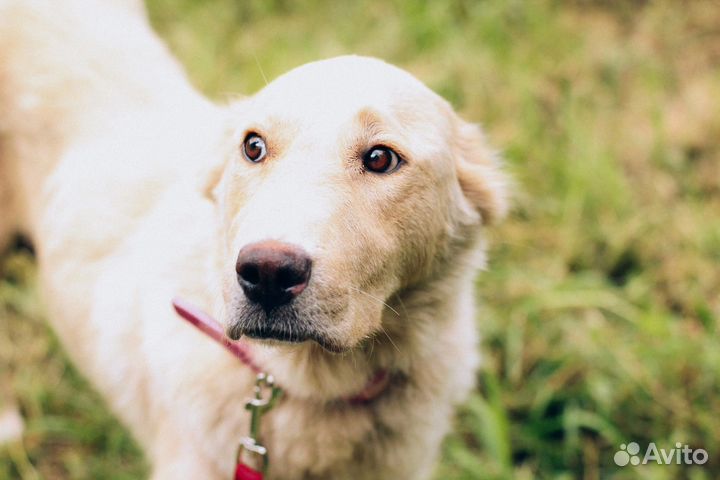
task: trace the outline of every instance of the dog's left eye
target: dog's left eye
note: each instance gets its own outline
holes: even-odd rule
[[[248,161],[255,163],[259,163],[264,159],[267,153],[266,145],[264,139],[255,133],[249,133],[246,137],[243,143],[243,154]]]
[[[375,146],[368,151],[363,157],[363,165],[368,170],[377,173],[389,173],[397,169],[401,162],[400,158],[394,151],[387,147],[383,146]]]

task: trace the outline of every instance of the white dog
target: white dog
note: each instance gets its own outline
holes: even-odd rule
[[[231,479],[239,439],[248,432],[250,417],[244,403],[252,394],[255,374],[225,350],[182,321],[171,308],[171,298],[181,297],[219,320],[253,365],[273,375],[285,395],[260,421],[259,440],[267,447],[270,464],[266,479],[422,479],[430,475],[454,408],[472,389],[477,359],[472,276],[483,261],[480,227],[502,216],[506,208],[504,176],[477,128],[459,119],[448,104],[407,73],[372,58],[343,57],[305,65],[275,80],[260,93],[229,107],[215,106],[198,94],[148,25],[142,7],[134,2],[74,0],[0,0],[0,236],[23,230],[35,243],[50,321],[77,365],[94,383],[147,452],[156,479]]]

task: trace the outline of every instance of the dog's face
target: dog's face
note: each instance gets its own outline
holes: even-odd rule
[[[345,351],[380,330],[383,311],[393,294],[438,276],[464,251],[473,248],[476,227],[504,213],[503,179],[477,128],[458,119],[448,104],[407,73],[377,60],[357,57],[342,57],[301,66],[276,80],[252,98],[242,102],[233,121],[232,155],[206,188],[218,203],[222,220],[223,291],[229,335],[287,342],[315,341],[329,351]]]

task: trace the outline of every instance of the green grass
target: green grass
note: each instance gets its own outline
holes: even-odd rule
[[[268,79],[307,61],[344,53],[376,55],[410,70],[448,99],[469,119],[482,121],[493,143],[502,147],[518,185],[514,211],[508,221],[493,231],[489,270],[478,278],[478,294],[485,306],[477,321],[482,332],[485,367],[478,377],[478,390],[458,416],[456,428],[445,444],[437,479],[710,479],[720,477],[720,348],[718,344],[720,301],[720,11],[712,1],[677,2],[495,1],[370,0],[359,2],[262,0],[155,0],[149,5],[153,21],[199,87],[216,99],[256,91]],[[32,262],[24,251],[14,251],[2,260],[0,290],[0,394],[18,402],[29,426],[24,441],[0,451],[0,478],[135,478],[147,470],[134,445],[67,361],[38,310]],[[707,449],[711,461],[703,467],[667,466],[616,467],[611,459],[619,444],[630,441],[671,449],[677,442]]]

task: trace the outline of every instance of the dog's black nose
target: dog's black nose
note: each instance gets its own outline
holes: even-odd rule
[[[310,276],[312,264],[312,260],[302,248],[285,243],[274,241],[263,241],[248,245],[240,250],[236,265],[239,283],[248,299],[253,302],[259,304],[266,310],[288,303],[300,294],[307,286]]]

